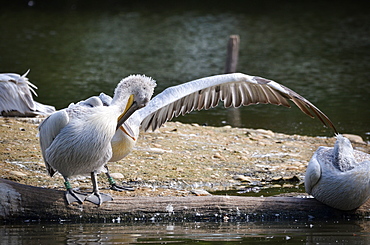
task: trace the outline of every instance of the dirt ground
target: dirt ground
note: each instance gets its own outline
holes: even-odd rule
[[[110,170],[117,182],[136,187],[135,191],[129,192],[114,192],[108,189],[108,183],[103,173],[99,178],[100,185],[105,193],[109,192],[113,195],[136,196],[171,196],[206,195],[202,190],[211,191],[233,188],[245,188],[249,186],[271,186],[275,187],[296,186],[302,183],[307,165],[315,150],[320,146],[333,146],[336,138],[314,137],[276,133],[268,130],[225,127],[215,127],[184,124],[176,122],[167,122],[165,126],[154,132],[147,132],[140,135],[135,150],[123,160],[109,164]],[[42,158],[37,135],[37,127],[43,118],[8,118],[0,117],[0,178],[9,179],[20,183],[47,188],[64,189],[62,176],[58,174],[52,178],[48,176]],[[91,189],[90,177],[80,177],[72,182],[72,186],[82,189]],[[370,154],[370,145],[353,138],[353,145],[356,149]]]

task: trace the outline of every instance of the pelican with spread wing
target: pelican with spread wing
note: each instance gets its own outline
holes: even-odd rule
[[[219,101],[223,101],[225,107],[235,107],[246,106],[256,104],[267,104],[282,105],[290,108],[289,100],[297,106],[306,114],[312,118],[316,117],[323,123],[337,132],[333,124],[328,117],[309,101],[294,91],[274,81],[256,76],[252,76],[240,73],[233,73],[206,77],[175,86],[166,89],[151,100],[146,107],[136,111],[116,132],[111,142],[113,151],[113,155],[110,161],[117,161],[123,158],[131,152],[139,135],[140,129],[144,131],[154,130],[160,127],[166,122],[174,117],[188,113],[194,110],[210,109],[218,105]],[[109,96],[104,94],[100,94],[100,98],[104,105],[109,105],[111,100]]]
[[[33,100],[32,94],[37,95],[35,91],[37,87],[29,81],[27,77],[29,70],[22,76],[14,73],[4,73],[0,74],[0,114],[3,116],[26,116],[31,117],[39,115],[49,115],[55,111],[55,108],[52,106],[42,104]]]

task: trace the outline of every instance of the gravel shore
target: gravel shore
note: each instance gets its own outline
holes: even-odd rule
[[[233,128],[229,126],[221,127],[215,127],[184,124],[177,122],[167,122],[165,126],[154,132],[147,132],[140,135],[135,150],[124,159],[118,162],[110,163],[110,169],[117,181],[137,187],[135,191],[118,193],[108,190],[108,183],[102,174],[99,179],[103,192],[110,192],[114,195],[133,196],[169,196],[206,195],[203,190],[212,191],[253,186],[270,186],[297,185],[302,184],[306,167],[314,151],[320,146],[334,146],[335,138],[288,135],[260,129]],[[37,134],[37,126],[44,119],[40,118],[6,118],[0,117],[1,140],[0,149],[0,177],[29,185],[47,188],[64,189],[62,176],[58,174],[52,178],[47,175],[41,154]],[[82,177],[73,181],[72,185],[81,189],[91,189],[90,178]],[[354,148],[370,154],[370,146],[354,136],[352,140]]]

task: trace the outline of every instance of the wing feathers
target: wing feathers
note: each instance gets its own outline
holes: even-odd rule
[[[288,100],[291,100],[303,112],[311,117],[317,117],[326,125],[336,130],[330,119],[311,103],[303,97],[292,90],[271,80],[247,75],[239,73],[233,73],[208,77],[196,80],[176,86],[167,89],[152,99],[147,106],[139,110],[141,126],[143,130],[156,129],[175,116],[183,115],[192,111],[212,108],[218,105],[219,101],[223,101],[225,107],[236,107],[262,103],[267,104],[282,105],[286,107],[290,107]]]

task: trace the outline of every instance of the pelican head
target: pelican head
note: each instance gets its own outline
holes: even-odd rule
[[[146,106],[150,100],[150,99],[153,94],[156,83],[152,78],[142,75],[131,75],[121,80],[121,81],[116,88],[114,94],[111,105],[125,105],[123,112],[118,119],[117,125],[117,129],[137,110]]]
[[[347,171],[353,169],[356,163],[356,161],[354,155],[354,151],[351,143],[350,140],[339,134],[336,137],[336,142],[334,146],[333,153],[333,157],[334,159],[333,164],[341,171]]]
[[[367,201],[370,196],[370,154],[353,149],[350,141],[342,135],[337,135],[334,147],[319,147],[311,159],[306,170],[305,181],[305,188],[307,193],[312,195],[319,201],[329,206],[343,210],[351,210],[357,208]]]

